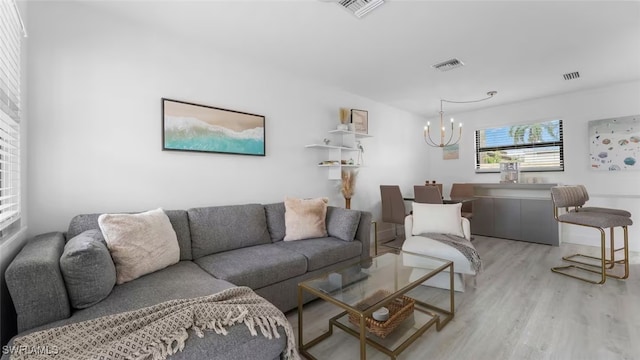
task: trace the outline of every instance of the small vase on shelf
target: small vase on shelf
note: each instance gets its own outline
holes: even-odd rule
[[[346,209],[350,209],[351,199],[352,198],[345,198],[345,207]]]

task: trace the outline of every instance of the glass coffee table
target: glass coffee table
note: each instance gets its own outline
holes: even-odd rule
[[[359,339],[360,345],[360,359],[366,359],[366,344],[370,345],[394,359],[428,329],[435,325],[438,332],[454,317],[453,262],[446,260],[402,251],[397,254],[389,253],[323,275],[300,283],[298,287],[298,345],[300,353],[310,359],[317,359],[307,351],[332,335],[334,326]],[[330,318],[328,331],[306,343],[303,339],[303,298],[305,291],[345,310]],[[449,303],[447,310],[406,294],[425,281],[445,272],[449,273],[449,282],[447,292]],[[378,321],[372,315],[384,306],[388,311],[388,319],[384,320],[377,315]]]

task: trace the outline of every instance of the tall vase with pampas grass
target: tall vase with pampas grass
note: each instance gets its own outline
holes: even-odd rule
[[[345,208],[350,210],[351,199],[355,192],[355,187],[357,172],[353,170],[342,170],[341,176],[341,180],[340,189],[342,194],[345,199]]]

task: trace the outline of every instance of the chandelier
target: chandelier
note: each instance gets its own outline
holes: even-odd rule
[[[454,136],[454,118],[450,119],[451,130],[447,140],[445,143],[446,133],[443,117],[444,113],[443,108],[443,102],[460,104],[465,103],[472,103],[484,101],[490,99],[497,94],[497,91],[487,91],[487,97],[481,99],[468,101],[457,101],[442,99],[440,101],[440,142],[438,143],[431,138],[431,133],[430,122],[427,122],[427,126],[424,127],[424,139],[427,145],[434,147],[443,147],[456,144],[460,141],[462,133],[462,123],[459,123],[459,130],[457,138],[454,142],[453,140]]]

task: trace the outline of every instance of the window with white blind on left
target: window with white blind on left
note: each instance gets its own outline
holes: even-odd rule
[[[0,5],[0,239],[6,236],[12,228],[19,224],[21,210],[20,181],[20,147],[21,97],[20,93],[21,85],[20,81],[21,75],[21,46],[24,29],[14,0],[1,0]]]

